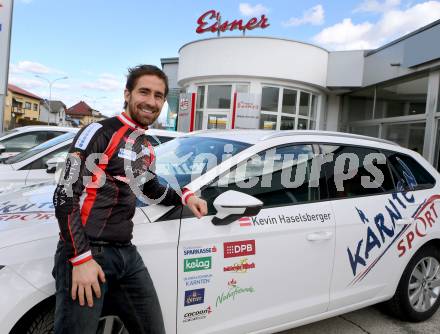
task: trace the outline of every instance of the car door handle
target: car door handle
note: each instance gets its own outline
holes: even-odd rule
[[[330,240],[333,234],[333,233],[329,231],[321,231],[323,232],[318,232],[312,233],[307,235],[307,240],[310,241]]]
[[[415,221],[415,219],[413,218],[400,218],[402,219],[397,219],[396,221],[396,225],[409,225],[414,223]]]

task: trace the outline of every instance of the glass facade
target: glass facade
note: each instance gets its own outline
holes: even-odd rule
[[[384,84],[364,89],[348,94],[343,101],[344,118],[348,123],[348,131],[353,133],[386,139],[395,142],[404,147],[409,148],[423,155],[426,126],[426,118],[425,114],[426,110],[428,86],[428,75],[407,78],[384,85]]]

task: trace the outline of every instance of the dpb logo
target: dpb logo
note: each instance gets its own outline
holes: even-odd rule
[[[202,270],[206,270],[211,269],[212,265],[212,258],[210,257],[198,257],[200,258],[195,258],[185,259],[184,262],[184,272],[188,272]]]
[[[243,256],[255,255],[256,251],[255,242],[255,240],[243,240],[245,241],[228,242],[224,243],[224,258],[227,258]]]

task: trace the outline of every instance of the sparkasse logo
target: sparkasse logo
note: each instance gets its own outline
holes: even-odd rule
[[[214,246],[210,247],[204,247],[206,248],[198,247],[192,247],[184,248],[184,256],[193,255],[201,255],[205,254],[214,253],[217,251],[217,248]]]
[[[256,251],[255,242],[255,240],[242,240],[244,241],[226,242],[224,244],[224,258],[227,258],[243,256],[255,255]]]
[[[212,265],[212,257],[198,257],[200,258],[195,258],[185,259],[184,262],[184,272],[188,272],[202,270],[206,270],[211,269]]]

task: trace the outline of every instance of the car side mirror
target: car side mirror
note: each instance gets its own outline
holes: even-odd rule
[[[231,223],[242,217],[254,216],[258,214],[263,206],[263,202],[252,196],[241,192],[230,190],[221,194],[214,200],[213,204],[217,211],[217,214],[213,217],[212,222],[215,225],[226,225]]]
[[[6,147],[2,144],[0,144],[0,154],[5,152],[6,151]]]
[[[59,166],[65,162],[65,158],[63,157],[55,157],[50,159],[45,163],[46,167],[46,172],[50,174],[54,174]]]

